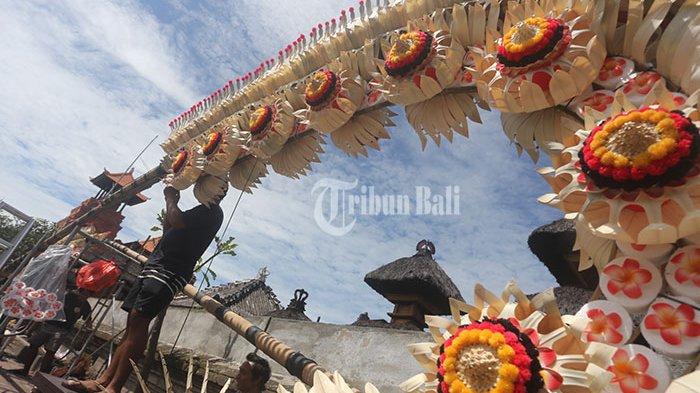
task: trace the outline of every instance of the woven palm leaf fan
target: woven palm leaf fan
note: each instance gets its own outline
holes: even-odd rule
[[[582,126],[582,122],[576,117],[556,107],[552,107],[529,113],[501,113],[501,122],[504,132],[508,138],[514,142],[520,155],[524,150],[533,161],[538,162],[540,150],[549,156],[555,167],[561,165],[562,161],[561,153],[565,148],[575,145],[578,141],[574,134]]]
[[[528,0],[519,3],[509,2],[501,33],[489,29],[484,50],[474,49],[476,67],[481,73],[477,81],[478,93],[492,106],[504,112],[530,112],[565,103],[588,89],[597,75],[606,55],[604,44],[590,28],[592,23],[596,24],[600,16],[596,14],[588,15],[585,8],[565,8],[565,2]],[[489,25],[493,26],[493,21],[487,21]]]
[[[300,382],[295,383],[293,390],[294,393],[352,393],[359,392],[359,390],[352,388],[347,384],[342,376],[336,371],[330,377],[319,370],[314,373],[313,378],[313,385],[309,390],[304,384]],[[372,384],[368,382],[365,384],[363,393],[379,393],[379,390]],[[277,388],[277,393],[291,393],[280,383]]]
[[[628,58],[641,65],[655,63],[655,70],[686,92],[694,92],[700,88],[700,68],[696,59],[700,51],[696,44],[700,34],[700,5],[693,1],[678,1],[660,0],[650,1],[632,0],[625,3],[626,10],[622,9],[623,4],[616,2],[606,4],[602,21],[598,29],[605,37],[608,53]],[[617,17],[625,14],[624,18]]]
[[[250,137],[247,133],[241,132],[237,127],[230,125],[225,125],[220,123],[205,137],[201,137],[196,139],[199,145],[199,158],[197,164],[203,172],[220,177],[226,175],[232,165],[239,156],[245,152],[245,147]]]
[[[416,375],[400,385],[405,392],[470,393],[492,392],[497,393],[525,392],[534,393],[543,389],[550,392],[559,392],[574,388],[581,391],[600,392],[610,379],[611,374],[589,362],[589,357],[585,354],[586,346],[575,332],[563,324],[552,291],[545,292],[530,300],[514,283],[510,283],[500,298],[478,284],[475,288],[475,305],[470,305],[450,298],[452,319],[436,316],[426,316],[426,321],[434,342],[409,345],[409,350],[426,372]]]
[[[324,153],[322,146],[325,142],[322,135],[316,132],[311,131],[303,135],[296,136],[289,140],[280,151],[273,155],[270,160],[270,164],[275,172],[285,176],[297,179],[302,175],[306,175],[311,169],[311,162],[320,163],[319,154]]]
[[[250,156],[238,160],[231,168],[229,172],[229,183],[236,189],[244,191],[248,193],[252,193],[252,189],[257,187],[257,185],[261,184],[261,179],[268,175],[266,164],[263,160]]]
[[[247,113],[247,121],[244,120],[241,126],[244,131],[250,133],[250,139],[248,144],[248,148],[252,154],[261,159],[268,159],[282,148],[287,139],[292,135],[295,125],[295,118],[292,112],[292,107],[286,100],[278,98],[274,98],[265,101],[258,106]],[[245,115],[240,119],[246,119]]]
[[[387,139],[391,138],[386,128],[395,125],[390,118],[397,115],[388,108],[384,107],[356,115],[353,119],[332,133],[331,138],[334,144],[349,155],[353,157],[360,155],[368,157],[367,147],[377,150],[380,150],[379,140],[383,139]]]
[[[698,153],[700,142],[697,125],[697,92],[681,106],[664,87],[662,81],[658,81],[648,95],[642,108],[637,108],[628,101],[622,91],[618,90],[611,117],[600,120],[587,115],[585,129],[576,133],[582,139],[578,145],[566,150],[570,155],[570,161],[558,169],[546,168],[540,171],[555,192],[542,196],[539,201],[559,208],[572,216],[579,215],[593,233],[597,236],[638,244],[654,244],[671,243],[700,231],[700,168],[698,164]]]
[[[198,163],[201,156],[196,145],[191,145],[191,146],[181,149],[171,156],[172,164],[171,169],[173,173],[166,176],[165,183],[179,190],[183,190],[189,187],[196,182],[202,171]]]
[[[578,217],[575,222],[576,238],[575,243],[573,247],[573,251],[580,250],[580,256],[578,270],[582,271],[594,266],[598,271],[602,271],[605,266],[615,255],[617,248],[614,241],[603,237],[595,236],[589,229],[586,222],[582,217]]]

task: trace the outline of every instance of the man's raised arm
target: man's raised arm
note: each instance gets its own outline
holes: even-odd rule
[[[172,187],[169,186],[164,189],[164,193],[166,204],[166,214],[164,222],[164,231],[172,227],[174,228],[181,229],[185,227],[185,223],[183,213],[176,204],[179,202],[180,196],[179,191]]]

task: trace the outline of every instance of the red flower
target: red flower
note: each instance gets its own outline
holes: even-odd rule
[[[584,331],[586,340],[590,342],[600,342],[612,344],[618,344],[622,342],[623,336],[617,329],[621,327],[622,321],[620,315],[614,312],[606,315],[602,309],[592,309],[587,311],[587,315],[591,320],[586,327]]]
[[[591,107],[596,110],[600,112],[604,112],[607,107],[614,101],[614,97],[610,95],[600,92],[596,92],[590,96],[584,100],[583,99],[582,106],[585,107]]]
[[[619,266],[615,264],[611,264],[605,267],[603,271],[610,279],[607,285],[608,290],[613,294],[617,294],[621,290],[627,296],[634,299],[641,297],[642,294],[641,285],[650,282],[652,278],[651,272],[648,269],[640,268],[639,261],[629,258],[624,261],[623,266]]]
[[[609,57],[605,59],[604,63],[599,72],[598,80],[605,81],[612,77],[618,77],[622,75],[625,64],[625,60],[621,58]]]
[[[655,72],[651,71],[646,72],[642,72],[636,75],[633,79],[626,83],[623,88],[623,92],[626,94],[634,93],[635,92],[641,95],[647,95],[651,89],[656,82],[661,79],[661,75]]]
[[[613,356],[613,364],[606,369],[615,375],[612,380],[613,383],[618,383],[623,393],[638,393],[641,389],[648,390],[654,389],[658,386],[658,381],[646,372],[649,366],[649,361],[643,354],[637,354],[630,360],[627,352],[623,349],[618,349]]]
[[[551,369],[543,367],[540,371],[540,374],[544,382],[546,389],[550,391],[554,391],[558,389],[563,383],[563,377],[557,372]]]
[[[666,303],[660,302],[652,305],[653,312],[646,316],[644,320],[644,326],[648,329],[659,329],[662,339],[666,342],[672,345],[681,345],[683,336],[692,337],[700,336],[700,323],[695,321],[695,312],[692,307],[686,304],[681,304],[676,308]]]

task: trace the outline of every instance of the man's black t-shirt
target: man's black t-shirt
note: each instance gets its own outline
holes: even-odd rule
[[[89,317],[92,311],[90,304],[73,290],[66,293],[64,300],[64,310],[66,321],[46,321],[47,324],[69,329],[73,327],[79,318],[87,319]]]
[[[148,262],[141,273],[141,277],[147,277],[156,279],[169,285],[173,293],[179,291],[191,278],[196,262],[203,254],[214,238],[223,221],[223,213],[219,205],[213,204],[209,207],[199,205],[182,213],[186,227],[180,229],[171,228],[166,231],[154,251],[150,256]]]

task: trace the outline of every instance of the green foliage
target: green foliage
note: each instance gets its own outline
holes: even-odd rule
[[[165,209],[162,209],[157,215],[157,220],[159,223],[159,227],[158,225],[151,227],[150,231],[157,232],[161,232],[164,225],[165,217],[166,213]]]
[[[27,252],[29,252],[32,248],[44,235],[55,231],[55,223],[41,218],[35,218],[35,222],[29,233],[19,244],[8,263],[2,270],[7,271],[11,271]],[[7,240],[13,239],[21,230],[25,223],[9,215],[0,214],[0,237]]]
[[[195,267],[195,273],[203,272],[203,278],[207,286],[211,286],[211,282],[217,278],[217,275],[215,271],[211,269],[206,269],[207,265],[215,258],[221,255],[236,256],[235,249],[237,245],[234,241],[235,237],[229,237],[225,240],[223,240],[216,235],[215,240],[216,249],[214,253],[205,260],[200,257]]]

